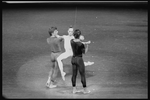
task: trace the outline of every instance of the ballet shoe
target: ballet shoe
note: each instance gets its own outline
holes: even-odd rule
[[[65,82],[65,77],[66,73],[64,72],[60,75],[62,75],[62,78]]]
[[[84,90],[83,93],[86,94],[91,92],[88,90]]]
[[[85,88],[85,90],[84,88],[82,92],[85,93],[83,94],[90,93],[90,91]]]
[[[47,88],[53,88],[57,87],[57,85],[49,84],[51,85],[46,85]]]
[[[87,61],[89,62],[84,62],[85,66],[89,66],[94,64],[94,62],[91,62]]]
[[[72,93],[73,91],[73,95],[74,94],[80,91],[77,91],[77,89],[73,89]]]
[[[50,85],[50,81],[47,81],[46,86],[47,87],[51,86]]]
[[[54,88],[58,86],[56,85],[55,85],[52,84],[48,87],[50,88]]]

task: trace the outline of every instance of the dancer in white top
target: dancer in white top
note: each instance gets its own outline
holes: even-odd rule
[[[65,76],[66,74],[63,70],[63,65],[62,60],[67,58],[71,56],[73,56],[73,54],[70,41],[73,39],[74,39],[73,32],[74,32],[72,27],[71,26],[68,30],[68,35],[65,35],[61,36],[57,35],[57,37],[60,37],[64,39],[64,46],[65,52],[58,56],[60,57],[57,57],[57,60],[58,64],[61,74],[63,80],[65,80]],[[85,66],[94,64],[94,62],[90,63],[91,62],[86,63],[88,62],[84,62],[85,64]],[[81,42],[85,44],[89,44],[92,42],[90,41],[86,42]],[[81,40],[84,40],[84,38],[85,37],[81,36]]]

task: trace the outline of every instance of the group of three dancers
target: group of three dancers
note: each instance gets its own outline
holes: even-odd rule
[[[79,92],[78,91],[76,88],[76,81],[77,71],[79,70],[81,76],[81,80],[83,87],[83,93],[89,93],[89,92],[86,87],[85,69],[85,65],[86,66],[94,64],[89,62],[84,62],[82,56],[82,54],[86,53],[88,50],[88,44],[92,43],[90,41],[86,42],[81,42],[84,40],[84,36],[82,34],[81,36],[81,31],[78,29],[77,29],[74,31],[72,27],[69,27],[68,31],[68,35],[59,36],[58,33],[57,27],[51,27],[48,32],[49,32],[50,37],[48,39],[47,37],[47,42],[50,46],[51,54],[51,61],[52,65],[51,69],[49,73],[48,79],[46,85],[47,87],[52,88],[58,86],[53,84],[58,72],[58,66],[63,80],[65,81],[65,74],[66,74],[63,70],[63,65],[62,60],[67,58],[71,56],[72,56],[71,62],[72,64],[72,78],[71,78],[73,89],[73,93]],[[64,46],[65,52],[62,53],[61,46],[61,42],[64,41]]]

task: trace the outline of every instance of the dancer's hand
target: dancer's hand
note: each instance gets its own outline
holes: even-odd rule
[[[91,41],[86,42],[84,43],[87,44],[87,45],[91,43]]]
[[[87,41],[89,42],[82,42],[82,43],[87,45],[91,43],[91,41]]]
[[[90,44],[92,42],[90,41],[89,41],[85,44]]]

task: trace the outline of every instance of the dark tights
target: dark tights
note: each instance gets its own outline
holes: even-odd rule
[[[76,80],[78,69],[81,76],[81,80],[83,87],[86,87],[86,83],[85,74],[85,68],[84,63],[82,57],[72,57],[72,62],[71,60],[72,64],[72,68],[73,66],[72,70],[73,74],[72,75],[72,86],[75,87],[76,85]]]

